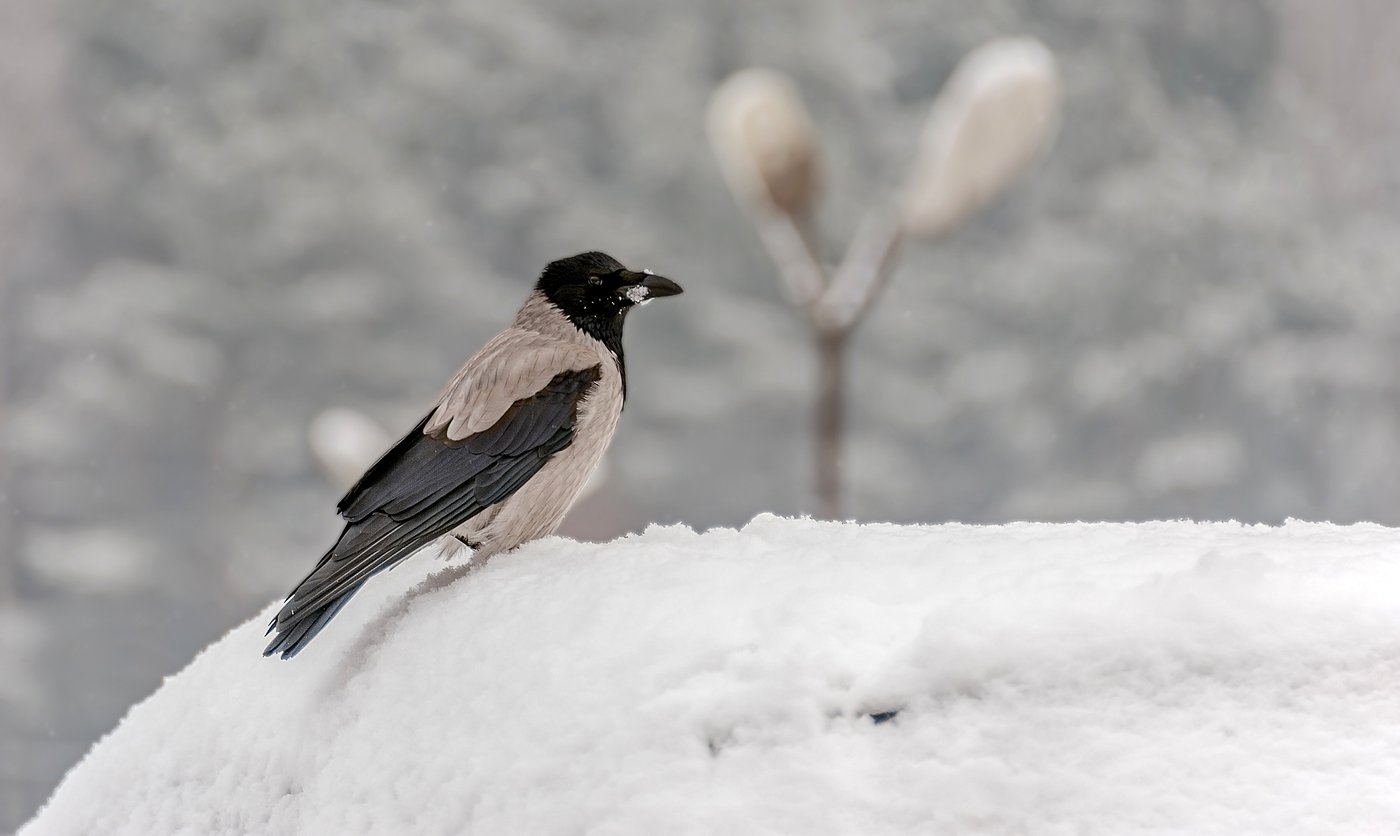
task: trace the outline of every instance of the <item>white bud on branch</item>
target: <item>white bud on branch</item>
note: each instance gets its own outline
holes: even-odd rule
[[[355,410],[346,408],[331,408],[316,414],[308,428],[308,438],[312,454],[326,476],[338,490],[350,487],[389,445],[393,440],[392,436],[369,417]]]
[[[751,67],[733,74],[718,88],[710,102],[707,124],[710,140],[731,189],[754,208],[781,211],[795,218],[805,217],[813,207],[822,185],[821,156],[813,124],[793,82],[776,71]]]
[[[935,237],[951,231],[999,193],[1041,153],[1057,127],[1061,98],[1061,86],[1054,57],[1041,41],[1029,37],[997,39],[974,50],[961,61],[931,110],[901,211],[905,232],[922,237]]]

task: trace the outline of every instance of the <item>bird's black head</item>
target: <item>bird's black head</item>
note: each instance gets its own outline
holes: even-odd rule
[[[610,256],[595,250],[553,262],[546,267],[537,283],[537,289],[580,329],[605,343],[620,359],[622,325],[626,314],[634,307],[651,299],[679,294],[683,289],[671,280],[646,271],[638,272],[629,270]]]

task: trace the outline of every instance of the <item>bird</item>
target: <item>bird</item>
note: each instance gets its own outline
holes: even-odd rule
[[[474,564],[555,531],[611,442],[628,392],[621,332],[629,311],[653,299],[681,294],[681,285],[649,270],[631,271],[606,253],[590,251],[549,263],[510,325],[475,353],[448,382],[419,423],[370,466],[336,506],[345,526],[338,539],[285,599],[266,632],[275,635],[263,653],[289,660],[304,649],[371,577],[394,566],[429,544],[440,541],[452,554],[470,548]]]

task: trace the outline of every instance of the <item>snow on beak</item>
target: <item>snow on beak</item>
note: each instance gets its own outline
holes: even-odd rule
[[[683,292],[681,286],[670,279],[645,271],[634,273],[629,271],[625,276],[630,280],[629,284],[621,288],[619,292],[635,304],[639,304],[657,298],[677,295]]]

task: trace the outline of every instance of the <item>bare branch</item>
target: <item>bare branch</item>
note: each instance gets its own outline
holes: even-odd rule
[[[872,212],[865,218],[848,248],[847,253],[825,293],[814,307],[813,317],[821,329],[844,332],[854,327],[883,288],[893,270],[903,236],[903,226],[896,214]]]
[[[781,211],[768,211],[756,208],[752,214],[762,241],[779,270],[787,296],[792,304],[811,312],[812,307],[821,297],[828,283],[826,272],[819,257],[793,217]]]

